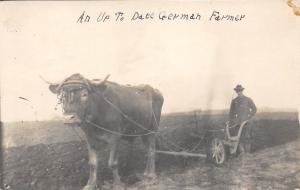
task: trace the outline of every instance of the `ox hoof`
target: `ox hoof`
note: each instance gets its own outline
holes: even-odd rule
[[[158,183],[157,178],[158,177],[154,174],[147,174],[149,175],[145,175],[143,182],[143,185],[147,187],[148,186],[156,185]]]
[[[81,190],[98,190],[97,185],[88,185],[84,186],[85,187]]]
[[[146,180],[156,180],[157,179],[157,175],[154,173],[150,174],[144,174],[145,181]]]
[[[118,184],[113,184],[113,190],[126,190],[125,185],[126,184],[120,183],[116,183]]]

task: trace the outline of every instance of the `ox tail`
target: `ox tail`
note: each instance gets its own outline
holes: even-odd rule
[[[152,95],[152,105],[153,113],[152,117],[153,121],[153,127],[155,131],[157,131],[159,126],[161,115],[162,108],[164,101],[164,100],[163,96],[159,90],[155,89],[154,88]]]

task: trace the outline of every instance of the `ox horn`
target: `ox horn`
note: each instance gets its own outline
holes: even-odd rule
[[[56,83],[52,83],[46,80],[40,75],[39,74],[40,79],[44,81],[46,83],[52,85],[50,84],[54,84]]]
[[[106,83],[108,79],[110,76],[110,75],[109,73],[101,83],[102,84]]]
[[[110,76],[110,74],[108,74],[104,79],[104,80],[97,79],[93,79],[92,82],[93,83],[99,86],[100,85],[101,85],[107,82],[107,81]]]
[[[40,75],[39,74],[40,79],[44,81],[45,83],[49,84],[49,90],[55,94],[57,94],[59,90],[59,88],[58,90],[59,84],[57,83],[52,83],[46,80]]]
[[[104,79],[104,80],[99,83],[98,86],[103,85],[105,84],[110,76],[110,74],[108,74]]]

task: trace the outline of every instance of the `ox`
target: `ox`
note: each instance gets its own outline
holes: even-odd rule
[[[108,166],[112,169],[113,176],[113,185],[114,189],[124,189],[118,171],[118,148],[121,139],[127,139],[130,137],[141,137],[146,148],[147,156],[146,154],[147,161],[144,175],[148,179],[155,179],[155,134],[158,129],[158,125],[160,120],[162,106],[164,99],[160,92],[148,85],[138,86],[124,86],[113,82],[107,81],[109,75],[103,80],[89,80],[78,74],[73,74],[62,82],[57,84],[50,84],[49,88],[53,93],[57,94],[62,106],[64,114],[73,116],[73,122],[80,126],[84,133],[88,148],[89,154],[89,178],[87,184],[83,189],[86,190],[95,190],[99,185],[97,184],[98,178],[97,174],[98,164],[98,153],[99,149],[96,145],[100,140],[104,140],[108,145],[110,149]]]

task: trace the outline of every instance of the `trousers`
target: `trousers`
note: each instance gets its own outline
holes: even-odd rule
[[[240,139],[239,148],[240,153],[250,153],[251,151],[252,146],[253,142],[253,132],[251,122],[249,122],[243,129]]]

